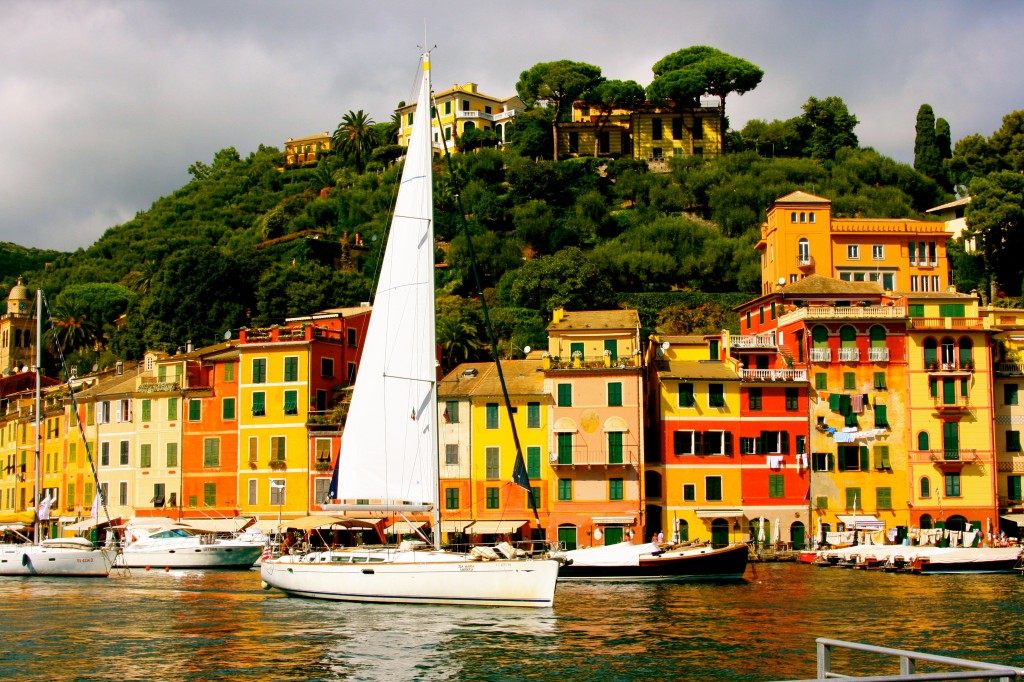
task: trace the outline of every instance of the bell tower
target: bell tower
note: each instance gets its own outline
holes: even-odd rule
[[[0,370],[5,375],[19,371],[24,366],[32,366],[35,360],[35,330],[36,326],[32,296],[20,277],[16,285],[11,289],[7,299],[6,311],[0,318]]]

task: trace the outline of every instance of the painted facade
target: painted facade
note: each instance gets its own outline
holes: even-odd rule
[[[505,142],[509,125],[519,113],[525,112],[525,105],[517,95],[503,99],[480,93],[477,83],[465,83],[437,93],[434,97],[435,106],[432,110],[432,140],[435,153],[442,153],[446,149],[455,152],[454,142],[469,129],[493,130],[500,144]],[[401,121],[398,133],[398,145],[407,146],[412,129],[412,120],[415,103],[398,107],[396,113]]]
[[[285,167],[297,167],[307,165],[315,165],[322,156],[329,152],[332,148],[333,141],[330,133],[326,131],[321,134],[316,134],[296,139],[289,138],[284,144],[285,152]]]

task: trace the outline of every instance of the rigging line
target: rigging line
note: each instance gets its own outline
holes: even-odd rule
[[[513,481],[527,490],[529,500],[538,529],[542,528],[539,517],[538,505],[529,482],[529,475],[525,463],[521,444],[515,422],[514,415],[499,357],[498,347],[490,320],[486,299],[475,256],[475,251],[462,205],[458,182],[447,141],[441,136],[445,159],[454,191],[456,204],[463,233],[466,239],[466,247],[479,297],[485,328],[487,332],[512,433],[516,454],[513,471]],[[439,111],[434,106],[435,115],[440,126]],[[519,479],[527,482],[524,487]]]
[[[51,336],[54,340],[54,347],[65,375],[71,404],[72,412],[85,448],[85,456],[90,468],[95,487],[95,494],[100,496],[101,504],[108,526],[111,522],[106,497],[102,494],[97,470],[90,449],[90,444],[85,432],[83,423],[78,412],[78,405],[70,374],[48,303],[43,293],[42,302],[50,328]],[[42,339],[37,339],[38,344]]]

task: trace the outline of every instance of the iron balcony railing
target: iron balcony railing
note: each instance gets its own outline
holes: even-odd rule
[[[553,452],[549,454],[549,464],[554,467],[565,466],[635,466],[638,461],[638,448],[623,446],[619,451],[593,450],[573,446],[569,451]]]
[[[744,380],[765,381],[807,381],[807,374],[806,370],[781,369],[740,369],[740,378]]]
[[[888,362],[890,359],[890,352],[888,348],[869,348],[869,362]]]
[[[779,326],[804,319],[811,320],[867,319],[897,319],[906,318],[907,309],[903,306],[807,306],[809,307],[798,308],[779,317]]]
[[[860,360],[860,352],[859,348],[839,348],[839,362],[856,362]]]
[[[810,351],[810,358],[811,362],[831,362],[832,357],[830,348],[812,348]]]

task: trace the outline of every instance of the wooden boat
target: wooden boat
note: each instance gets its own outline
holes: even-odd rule
[[[626,542],[613,545],[561,552],[554,556],[564,562],[559,571],[559,580],[687,581],[742,580],[748,561],[748,545],[739,543],[720,548],[714,548],[708,545],[692,545],[664,548],[655,543],[636,545]]]
[[[929,574],[944,573],[1007,573],[1013,571],[1019,564],[1021,556],[1021,547],[980,547],[978,548],[938,548],[934,551],[919,555],[910,560],[908,565],[904,570],[915,573]]]

